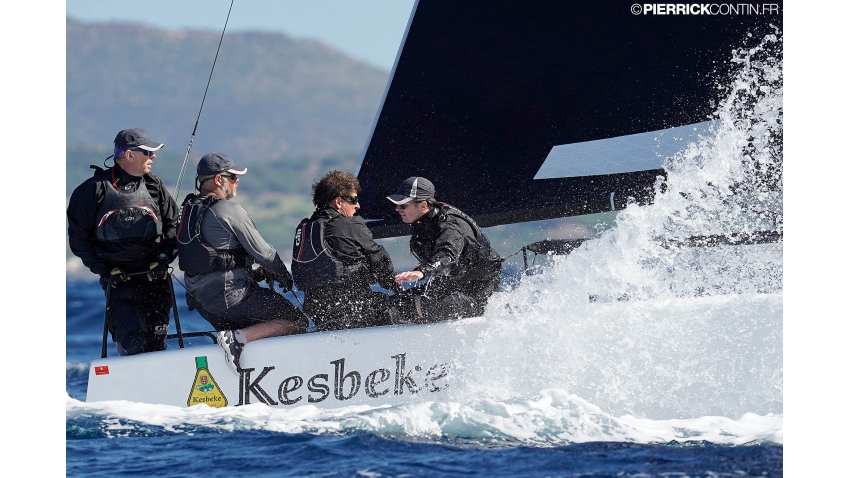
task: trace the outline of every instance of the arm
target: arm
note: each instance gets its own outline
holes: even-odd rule
[[[162,225],[162,241],[160,245],[160,252],[166,252],[168,259],[169,264],[176,258],[177,254],[176,232],[177,228],[177,204],[165,187],[162,182],[158,180],[159,203]]]
[[[69,201],[67,210],[69,245],[72,252],[82,260],[83,264],[96,274],[100,275],[104,273],[108,266],[96,254],[92,241],[92,232],[95,226],[96,206],[96,183],[92,181],[86,181],[74,190]]]
[[[473,232],[468,224],[456,222],[446,222],[435,241],[435,250],[434,254],[427,258],[423,259],[420,263],[414,270],[422,273],[424,277],[433,277],[443,275],[448,275],[453,268],[458,264],[466,242],[466,237],[471,236]]]
[[[227,208],[226,214],[219,214],[213,209],[214,214],[226,225],[249,255],[276,280],[283,282],[291,282],[291,276],[275,249],[264,240],[257,229],[252,219],[244,208],[238,204],[225,201],[220,201],[216,206],[220,205]]]
[[[367,268],[375,277],[378,284],[385,289],[392,291],[399,291],[399,287],[393,279],[395,274],[391,258],[389,254],[384,247],[374,241],[373,237],[364,220],[360,217],[355,216],[351,222],[352,228],[352,235],[356,239],[367,262]]]

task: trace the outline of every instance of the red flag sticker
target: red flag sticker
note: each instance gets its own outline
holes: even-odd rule
[[[109,371],[108,366],[96,366],[95,369],[95,374],[98,375],[104,375],[109,374]]]

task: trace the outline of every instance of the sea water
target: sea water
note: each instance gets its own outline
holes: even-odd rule
[[[103,295],[95,280],[67,280],[66,469],[69,476],[163,475],[222,476],[236,473],[253,476],[782,476],[783,411],[782,242],[734,246],[678,247],[662,239],[782,231],[782,40],[779,34],[751,40],[752,46],[734,52],[735,74],[718,82],[726,97],[717,107],[711,132],[665,160],[666,177],[657,178],[655,202],[649,206],[631,205],[616,215],[616,225],[601,231],[567,256],[550,256],[518,281],[507,282],[487,306],[488,327],[477,338],[471,361],[462,364],[464,381],[443,401],[386,407],[353,406],[327,410],[307,406],[275,410],[261,404],[221,409],[198,406],[189,409],[129,402],[85,403],[88,365],[101,351]],[[183,330],[208,330],[208,324],[183,306],[182,289],[176,286]]]

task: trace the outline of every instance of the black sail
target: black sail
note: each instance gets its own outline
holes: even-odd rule
[[[570,162],[584,161],[583,154],[600,154],[613,164],[631,154],[627,141],[663,130],[708,122],[719,98],[718,82],[727,79],[733,49],[743,46],[749,34],[757,38],[782,25],[782,4],[711,4],[714,14],[698,4],[683,4],[688,13],[645,12],[647,5],[621,1],[448,1],[418,0],[415,6],[357,175],[363,188],[360,211],[377,239],[409,234],[408,226],[400,222],[392,204],[386,199],[407,176],[425,176],[436,185],[438,199],[454,205],[471,215],[482,227],[608,211],[625,207],[629,197],[642,204],[652,200],[656,178],[664,173],[660,164],[642,162],[569,174],[542,174],[542,167],[559,147],[567,148]]]

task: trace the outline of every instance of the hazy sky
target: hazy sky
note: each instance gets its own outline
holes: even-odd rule
[[[130,2],[114,0],[66,0],[66,16],[88,22],[126,21],[143,23],[167,29],[189,28],[222,31],[232,3],[232,8],[227,25],[227,32],[258,30],[284,33],[295,37],[316,39],[329,44],[355,58],[387,70],[391,70],[415,0],[236,0],[148,0],[142,2]]]

